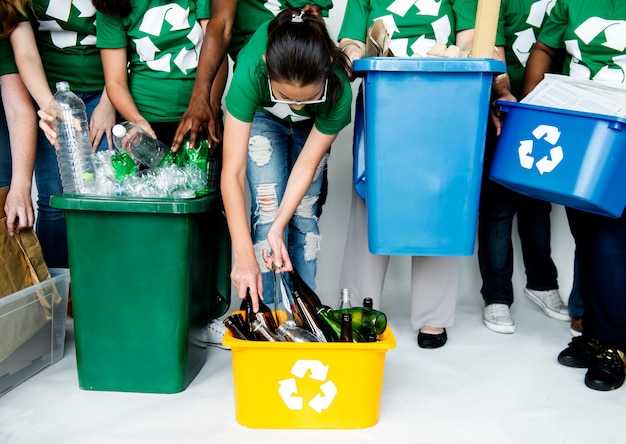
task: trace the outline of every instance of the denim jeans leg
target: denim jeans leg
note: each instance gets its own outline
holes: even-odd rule
[[[10,184],[12,173],[12,159],[10,147],[10,142],[8,128],[3,104],[0,97],[0,187],[10,186]]]
[[[585,306],[583,317],[584,335],[597,338],[603,343],[626,347],[626,279],[623,272],[626,268],[626,213],[615,219],[575,210],[567,209],[568,219],[576,243],[578,263],[578,274],[581,292]]]
[[[551,230],[550,221],[551,203],[534,199],[517,193],[517,218],[518,230],[527,280],[527,288],[543,291],[547,290],[558,289],[557,270],[551,256]]]
[[[290,173],[311,129],[312,122],[293,124],[262,112],[256,114],[253,120],[249,143],[247,165],[247,176],[251,199],[251,219],[252,239],[257,259],[262,273],[265,303],[273,302],[274,292],[273,275],[266,267],[262,259],[262,251],[269,248],[267,241],[267,235],[282,200]],[[305,254],[298,254],[298,249],[302,250],[306,244],[305,240],[314,227],[319,233],[316,216],[313,228],[298,221],[298,214],[305,211],[303,206],[310,200],[305,197],[298,207],[294,216],[285,230],[285,241],[293,264],[298,270],[305,281],[314,288],[314,281],[316,261],[303,261]],[[321,185],[321,176],[315,199],[317,199]],[[317,211],[316,206],[311,206],[312,211]],[[292,227],[296,229],[291,233]]]
[[[495,303],[505,304],[509,306],[513,303],[513,290],[511,281],[513,273],[513,247],[511,237],[513,220],[515,213],[515,207],[511,199],[508,190],[492,181],[483,181],[481,196],[478,223],[478,257],[480,273],[483,281],[481,291],[486,306]]]
[[[573,318],[582,316],[584,312],[584,304],[582,296],[580,290],[580,286],[578,274],[579,273],[578,269],[579,265],[578,264],[577,253],[576,250],[574,254],[573,277],[572,286],[569,297],[568,302],[568,309],[570,317]]]

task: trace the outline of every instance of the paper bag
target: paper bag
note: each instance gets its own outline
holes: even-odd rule
[[[394,55],[389,48],[390,38],[383,20],[375,20],[371,27],[367,30],[365,54],[366,57],[390,57]]]
[[[4,210],[4,206],[9,187],[0,188],[0,298],[2,298],[50,278],[50,274],[43,258],[43,253],[36,235],[32,229],[24,230],[12,237],[8,235]],[[41,290],[2,307],[0,326],[0,362],[31,337],[51,318],[50,308],[52,303],[58,303],[62,297],[55,290],[51,301],[45,297]]]

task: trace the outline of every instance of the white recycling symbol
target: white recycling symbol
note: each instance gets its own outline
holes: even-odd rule
[[[310,371],[309,378],[315,380],[322,382],[320,386],[320,393],[316,394],[308,403],[308,406],[318,413],[320,413],[329,407],[337,394],[337,389],[334,383],[326,380],[329,367],[318,360],[297,360],[291,370],[291,374],[296,377],[278,381],[279,386],[278,392],[286,406],[291,410],[303,410],[304,406],[304,397],[298,396],[297,383],[296,378],[301,379]]]
[[[563,160],[563,151],[561,146],[556,146],[562,132],[556,127],[548,125],[538,125],[532,132],[534,139],[520,141],[520,145],[518,149],[520,164],[523,168],[530,169],[534,166],[536,166],[540,174],[549,173]],[[554,146],[550,149],[549,154],[536,161],[532,155],[533,151],[534,140],[538,141],[542,139]]]

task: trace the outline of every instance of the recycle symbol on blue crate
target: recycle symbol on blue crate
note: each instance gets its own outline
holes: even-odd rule
[[[518,150],[520,165],[526,169],[531,169],[535,166],[541,175],[553,171],[556,167],[564,158],[562,146],[557,146],[561,133],[557,127],[540,124],[532,131],[533,139],[525,140],[521,140]],[[550,146],[549,153],[537,160],[533,154],[533,150],[540,140],[545,140]]]
[[[309,379],[320,381],[320,391],[308,402],[308,406],[319,413],[329,408],[337,393],[337,389],[333,381],[326,381],[329,367],[318,360],[299,360],[294,363],[290,373],[296,378],[291,378],[278,381],[279,387],[278,392],[287,408],[291,410],[303,410],[304,406],[304,398],[298,395],[298,380],[302,380],[310,369]]]

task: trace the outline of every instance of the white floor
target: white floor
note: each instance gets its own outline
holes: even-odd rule
[[[524,296],[519,296],[512,309],[518,330],[512,335],[497,334],[485,329],[481,319],[481,302],[470,284],[460,295],[455,326],[449,329],[449,343],[440,350],[418,349],[414,332],[410,330],[405,300],[400,296],[386,308],[398,347],[387,352],[379,421],[374,427],[358,430],[282,430],[250,429],[240,426],[235,419],[230,351],[211,348],[204,368],[185,391],[179,394],[163,395],[85,391],[78,388],[72,324],[68,324],[65,358],[0,398],[0,444],[57,443],[238,443],[242,442],[347,443],[625,443],[624,414],[626,410],[626,388],[607,393],[593,391],[583,386],[584,370],[562,367],[556,361],[556,355],[569,342],[568,323],[549,319]]]

